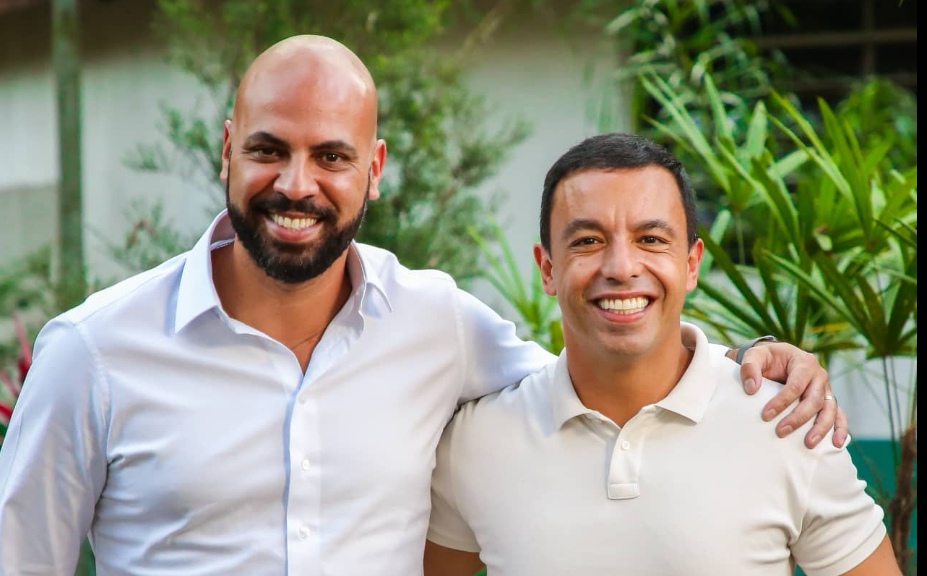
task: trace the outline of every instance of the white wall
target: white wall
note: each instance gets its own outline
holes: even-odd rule
[[[530,136],[510,152],[508,160],[496,176],[482,187],[485,194],[501,193],[503,200],[494,217],[504,229],[525,278],[529,277],[534,267],[532,247],[539,237],[538,220],[543,180],[552,163],[571,146],[601,130],[589,106],[602,92],[604,83],[615,62],[598,48],[596,35],[585,37],[569,35],[557,28],[557,23],[537,17],[514,16],[509,24],[498,31],[487,42],[472,49],[463,63],[468,84],[476,93],[484,95],[493,109],[493,121],[504,121],[519,118],[527,121],[531,129]],[[477,295],[498,309],[507,308],[488,283],[478,283],[471,288]],[[619,118],[618,124],[610,129],[620,129],[629,125],[628,120]],[[591,71],[600,84],[595,84],[588,80]]]
[[[81,71],[82,127],[82,179],[86,258],[92,274],[98,278],[112,278],[123,274],[106,254],[100,239],[121,240],[132,225],[126,214],[137,199],[163,199],[168,217],[189,228],[202,226],[208,199],[183,180],[167,175],[142,173],[127,166],[126,160],[137,144],[164,141],[158,129],[161,118],[160,104],[167,100],[180,108],[197,105],[197,99],[202,97],[193,79],[168,66],[158,45],[152,39],[149,29],[153,0],[138,0],[108,4],[89,3],[81,5],[82,65]],[[50,36],[49,11],[47,5],[3,15],[0,19],[0,263],[20,257],[37,246],[54,240],[56,217],[54,194],[59,172],[55,88],[49,49]],[[221,125],[215,135],[221,139]]]

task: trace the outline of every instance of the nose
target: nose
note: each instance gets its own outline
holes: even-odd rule
[[[600,270],[601,275],[605,278],[620,283],[624,283],[638,276],[641,271],[641,263],[633,246],[625,242],[611,242],[602,253],[602,260]]]
[[[314,173],[314,168],[309,158],[302,158],[298,155],[294,155],[281,169],[274,183],[274,190],[293,200],[317,195],[319,191],[319,186]]]

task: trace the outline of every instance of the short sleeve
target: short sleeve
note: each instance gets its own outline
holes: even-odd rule
[[[456,421],[452,421],[445,429],[437,449],[436,464],[432,479],[432,505],[430,521],[427,537],[432,542],[448,548],[470,552],[479,552],[480,548],[472,531],[464,519],[458,507],[454,491],[455,473],[464,473],[467,469],[455,470],[453,466],[453,436]]]
[[[802,522],[802,530],[796,541],[791,544],[792,553],[798,564],[808,576],[832,576],[842,574],[857,566],[876,550],[887,532],[883,520],[884,512],[866,492],[866,483],[858,478],[857,470],[847,450],[833,447],[828,438],[817,449],[827,453],[820,459],[814,471],[809,489],[807,509]]]

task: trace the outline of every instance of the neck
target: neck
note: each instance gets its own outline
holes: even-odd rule
[[[656,353],[634,356],[611,353],[603,357],[567,346],[567,362],[569,373],[578,397],[586,407],[595,410],[608,417],[619,426],[623,426],[645,406],[657,403],[669,394],[683,375],[694,353],[678,341],[674,345]]]
[[[260,331],[289,348],[295,355],[305,372],[315,346],[330,323],[344,305],[351,293],[351,284],[347,269],[347,250],[322,274],[306,282],[290,284],[274,280],[258,267],[240,244],[236,242],[228,246],[214,250],[212,254],[213,280],[222,307],[229,316]]]

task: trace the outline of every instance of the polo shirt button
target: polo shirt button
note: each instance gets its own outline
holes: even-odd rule
[[[301,463],[301,468],[305,471],[309,470],[311,466],[311,464],[309,460],[308,459],[304,459]]]
[[[304,405],[307,401],[307,398],[304,396],[300,396],[298,400],[299,403]]]
[[[623,441],[621,445],[622,450],[626,450],[624,451],[630,450],[631,446],[630,442],[626,441]]]
[[[303,526],[298,529],[298,535],[300,539],[304,539],[308,538],[309,534],[309,530],[307,527]]]

